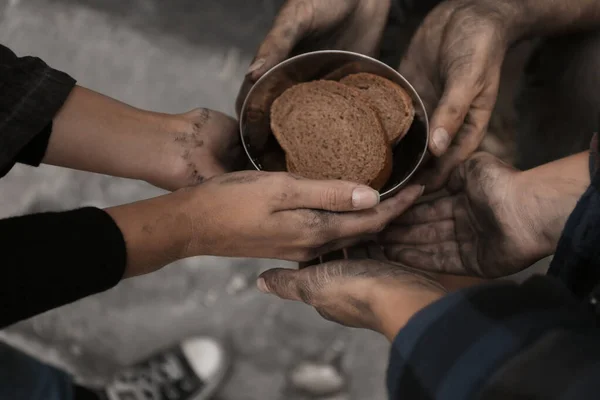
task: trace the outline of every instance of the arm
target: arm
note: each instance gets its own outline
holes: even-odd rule
[[[247,171],[219,176],[192,188],[184,189],[156,198],[102,210],[90,208],[62,213],[49,213],[25,216],[0,221],[0,241],[3,247],[3,262],[0,268],[0,280],[3,284],[0,296],[0,327],[107,289],[117,284],[121,279],[151,273],[170,263],[188,257],[205,255],[218,256],[270,258],[305,261],[330,251],[340,249],[357,242],[361,236],[375,232],[405,210],[420,196],[422,189],[417,186],[409,187],[393,198],[379,204],[379,194],[370,188],[348,182],[337,181],[311,181],[284,174]]]
[[[141,110],[77,85],[70,93],[60,110],[53,119],[51,135],[43,163],[115,176],[143,180],[162,188],[173,190],[195,184],[238,167],[245,161],[239,143],[239,133],[236,122],[223,114],[207,109],[199,109],[183,114],[166,114]]]
[[[116,176],[150,181],[167,181],[169,177],[174,177],[176,168],[180,168],[174,147],[175,135],[191,131],[191,124],[186,125],[184,120],[169,115],[144,111],[76,85],[70,93],[61,109],[53,119],[52,132],[47,150],[42,162],[48,164]]]
[[[245,161],[241,149],[236,121],[222,114],[208,109],[198,109],[182,114],[162,114],[138,109],[87,89],[75,85],[75,81],[65,73],[53,69],[35,57],[18,57],[8,48],[0,46],[0,86],[2,90],[0,97],[0,173],[5,174],[16,161],[36,166],[43,162],[48,164],[147,181],[157,186],[170,190],[197,184],[205,179],[236,169]]]

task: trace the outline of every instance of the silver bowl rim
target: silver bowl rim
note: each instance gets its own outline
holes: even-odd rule
[[[402,74],[388,65],[372,57],[359,53],[342,50],[318,50],[304,53],[291,57],[274,66],[270,69],[253,84],[246,97],[240,110],[239,126],[241,142],[247,157],[257,171],[263,171],[256,164],[246,145],[246,141],[244,137],[244,120],[245,112],[248,102],[258,85],[276,70],[294,62],[299,59],[310,55],[327,54],[343,54],[366,60],[377,64],[391,72],[401,79],[408,88],[412,91],[413,99],[417,99],[423,113],[426,136],[424,148],[418,161],[413,169],[403,180],[384,192],[380,194],[380,198],[385,198],[396,191],[407,183],[416,173],[423,162],[426,155],[429,144],[429,119],[427,110],[420,96],[416,90]]]

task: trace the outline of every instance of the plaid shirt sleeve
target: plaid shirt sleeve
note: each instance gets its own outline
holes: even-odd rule
[[[597,399],[600,388],[600,335],[596,330],[595,317],[555,279],[538,276],[520,285],[512,283],[498,283],[467,289],[448,296],[418,313],[398,335],[392,346],[388,375],[388,387],[391,399],[564,399]]]

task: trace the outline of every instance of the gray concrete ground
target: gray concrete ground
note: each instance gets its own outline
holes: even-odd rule
[[[389,347],[383,339],[372,333],[349,330],[324,321],[311,309],[302,305],[283,302],[260,294],[254,288],[254,279],[260,271],[284,263],[256,260],[197,258],[178,263],[152,275],[123,283],[115,289],[48,313],[0,332],[1,339],[71,372],[82,382],[100,383],[121,366],[136,361],[152,351],[190,335],[216,334],[227,343],[234,357],[234,368],[218,397],[223,400],[278,399],[304,399],[310,397],[292,391],[288,378],[290,369],[304,361],[319,361],[334,364],[346,376],[346,387],[339,399],[385,399],[384,376]],[[33,54],[76,77],[81,84],[139,107],[168,112],[182,112],[201,105],[233,114],[233,102],[254,48],[266,31],[281,0],[0,0],[0,40],[21,54]],[[34,211],[66,209],[84,205],[109,206],[153,196],[161,192],[143,183],[49,167],[38,168],[16,167],[0,184],[0,218]]]
[[[120,284],[117,288],[29,320],[0,333],[2,339],[72,372],[79,380],[98,383],[122,366],[189,335],[216,334],[228,343],[236,359],[232,373],[218,397],[229,400],[306,398],[289,391],[287,372],[302,360],[323,360],[340,366],[347,378],[347,399],[385,399],[384,375],[388,352],[388,345],[375,334],[348,330],[323,320],[312,310],[302,305],[283,302],[258,293],[254,288],[254,279],[260,270],[283,263],[270,261],[199,258],[177,263],[156,274]],[[80,84],[140,107],[169,112],[182,112],[198,106],[208,107],[232,114],[235,96],[255,46],[268,27],[278,5],[274,0],[245,0],[0,0],[0,40],[22,55],[34,54],[77,78]],[[37,168],[17,167],[0,184],[0,217],[42,210],[59,210],[85,205],[108,206],[149,197],[161,192],[143,183],[48,167]]]

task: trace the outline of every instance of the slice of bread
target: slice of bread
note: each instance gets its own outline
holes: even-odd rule
[[[388,138],[389,143],[393,144],[404,136],[408,131],[413,121],[415,113],[415,109],[411,98],[405,90],[398,85],[391,81],[382,77],[368,73],[353,74],[341,79],[340,83],[351,86],[360,90],[370,99],[371,105],[377,113],[382,123],[385,132]]]
[[[315,81],[296,85],[284,92],[273,104],[271,110],[271,126],[273,133],[286,154],[288,171],[312,179],[341,179],[369,185],[378,191],[384,186],[391,174],[392,164],[391,150],[381,124],[375,112],[368,104],[367,98],[357,89],[332,81]]]

